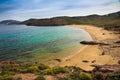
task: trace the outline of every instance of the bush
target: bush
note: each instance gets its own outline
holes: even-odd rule
[[[108,74],[106,78],[106,80],[120,80],[120,74],[116,74],[112,73],[114,74]]]
[[[120,76],[120,70],[119,70],[115,72],[113,73],[115,74],[119,74]]]
[[[32,66],[28,68],[28,72],[32,73],[36,72],[40,71],[39,70],[38,66]]]
[[[80,80],[91,80],[91,79],[88,75],[84,74],[81,74],[80,76]]]
[[[52,70],[54,74],[64,73],[68,72],[68,68],[62,67],[54,67]]]
[[[48,68],[44,70],[41,71],[41,74],[54,75],[55,74],[64,73],[68,72],[68,68],[60,67],[54,67],[52,68]]]
[[[78,73],[73,73],[75,74],[71,74],[70,77],[71,80],[80,80],[80,74]]]
[[[50,67],[43,64],[42,63],[39,67],[38,65],[39,70],[44,70],[50,68]]]
[[[38,66],[30,66],[30,67],[22,69],[20,69],[18,70],[22,73],[34,73],[39,71]]]
[[[45,78],[44,77],[40,75],[41,76],[39,76],[34,80],[45,80]]]
[[[48,75],[53,75],[54,74],[52,70],[53,69],[46,69],[42,71],[41,70],[41,74]]]
[[[2,75],[2,80],[13,80],[13,77],[9,75],[4,75],[3,77]]]
[[[85,74],[81,74],[75,73],[71,75],[70,76],[70,80],[91,80],[91,78],[87,75]]]
[[[94,78],[97,80],[103,80],[103,75],[99,73],[98,73],[96,74],[95,74]]]
[[[13,80],[13,77],[12,77],[10,72],[6,70],[2,69],[4,70],[2,70],[0,76],[1,74],[1,79],[0,80]]]
[[[59,80],[71,80],[68,78],[59,78]]]
[[[19,77],[15,80],[23,80],[21,79],[23,78]]]
[[[26,69],[20,69],[20,71],[19,69],[20,73],[28,73],[28,70]]]
[[[4,70],[2,70],[0,75],[4,76],[5,75],[10,75],[10,73],[8,71]]]

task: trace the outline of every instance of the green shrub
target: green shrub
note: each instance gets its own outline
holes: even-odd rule
[[[9,75],[4,75],[3,77],[2,75],[2,80],[13,80],[13,77]]]
[[[27,71],[31,73],[38,72],[39,70],[38,66],[32,66],[28,68]]]
[[[113,74],[108,74],[106,78],[106,80],[120,80],[120,74],[116,74],[112,73]]]
[[[26,69],[20,69],[20,71],[19,69],[20,73],[28,73],[28,70]]]
[[[38,66],[30,66],[30,67],[22,69],[20,69],[18,70],[22,73],[32,73],[40,71],[39,70]]]
[[[40,75],[41,76],[39,76],[34,80],[45,80],[45,78],[44,77]]]
[[[68,68],[62,67],[56,67],[52,68],[53,73],[55,74],[64,73],[68,72]]]
[[[71,74],[70,77],[71,80],[91,80],[91,79],[88,75],[84,74],[74,73],[75,74]]]
[[[44,70],[50,68],[49,66],[42,64],[39,66],[38,65],[39,70]]]
[[[23,78],[19,77],[15,80],[23,80],[21,79]]]
[[[55,74],[64,73],[68,72],[68,68],[60,67],[54,67],[52,68],[48,68],[44,70],[41,71],[41,74],[54,75]]]
[[[4,70],[2,70],[0,75],[4,76],[5,75],[9,75],[11,74],[7,71],[3,69]]]
[[[59,80],[71,80],[68,78],[59,78]]]
[[[91,80],[91,79],[88,75],[84,74],[81,74],[80,76],[80,80]]]
[[[70,78],[72,80],[80,80],[80,74],[76,73],[72,74],[71,73]]]
[[[0,76],[1,74],[1,80],[13,80],[13,77],[11,76],[11,72],[10,72],[5,69],[2,70]]]
[[[48,75],[53,75],[54,74],[52,70],[53,69],[46,69],[42,71],[41,70],[41,74]]]
[[[97,80],[103,80],[103,75],[99,73],[98,73],[96,74],[95,74],[94,78]]]
[[[113,73],[115,74],[120,74],[120,70],[119,70],[115,72]]]

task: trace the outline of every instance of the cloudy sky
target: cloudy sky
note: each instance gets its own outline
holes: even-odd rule
[[[26,20],[30,18],[47,18],[57,16],[83,16],[93,14],[98,14],[102,15],[114,12],[120,11],[120,0],[0,0],[0,22],[1,20],[12,19],[19,20],[23,21],[21,20]]]

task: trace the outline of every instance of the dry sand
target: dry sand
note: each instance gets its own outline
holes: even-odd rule
[[[101,51],[100,46],[96,45],[90,45],[88,46],[81,51],[77,54],[64,61],[60,63],[60,66],[75,66],[79,67],[84,70],[89,71],[93,69],[92,65],[91,67],[90,65],[97,64],[97,65],[112,64],[117,64],[117,60],[113,59],[113,57],[109,55],[101,55],[102,53],[102,49]],[[101,41],[107,39],[113,39],[118,37],[114,34],[112,34],[112,32],[105,30],[104,29],[93,26],[87,25],[69,25],[69,26],[77,28],[79,28],[83,29],[89,33],[93,39],[93,40],[97,41]],[[87,62],[82,62],[84,61],[89,61]],[[93,62],[95,63],[92,63]]]

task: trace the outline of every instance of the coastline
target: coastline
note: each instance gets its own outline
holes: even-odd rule
[[[67,56],[66,58],[62,59],[62,63],[63,62],[70,59],[71,58],[78,54],[86,48],[89,46],[87,45],[86,45],[80,49],[75,53],[72,55]]]
[[[84,70],[89,71],[93,69],[95,67],[90,66],[93,65],[97,65],[112,64],[117,64],[117,60],[115,59],[110,55],[101,55],[103,52],[100,47],[99,45],[88,45],[88,46],[82,49],[82,51],[80,48],[80,52],[76,53],[73,55],[69,57],[68,55],[67,59],[60,63],[59,65],[63,67],[66,66],[74,66],[79,67]],[[107,39],[114,39],[119,37],[117,36],[110,31],[105,30],[101,28],[89,25],[66,25],[68,26],[76,28],[79,28],[83,29],[89,33],[94,41],[101,41]],[[83,61],[88,61],[86,62]],[[94,60],[94,64],[93,62]]]

